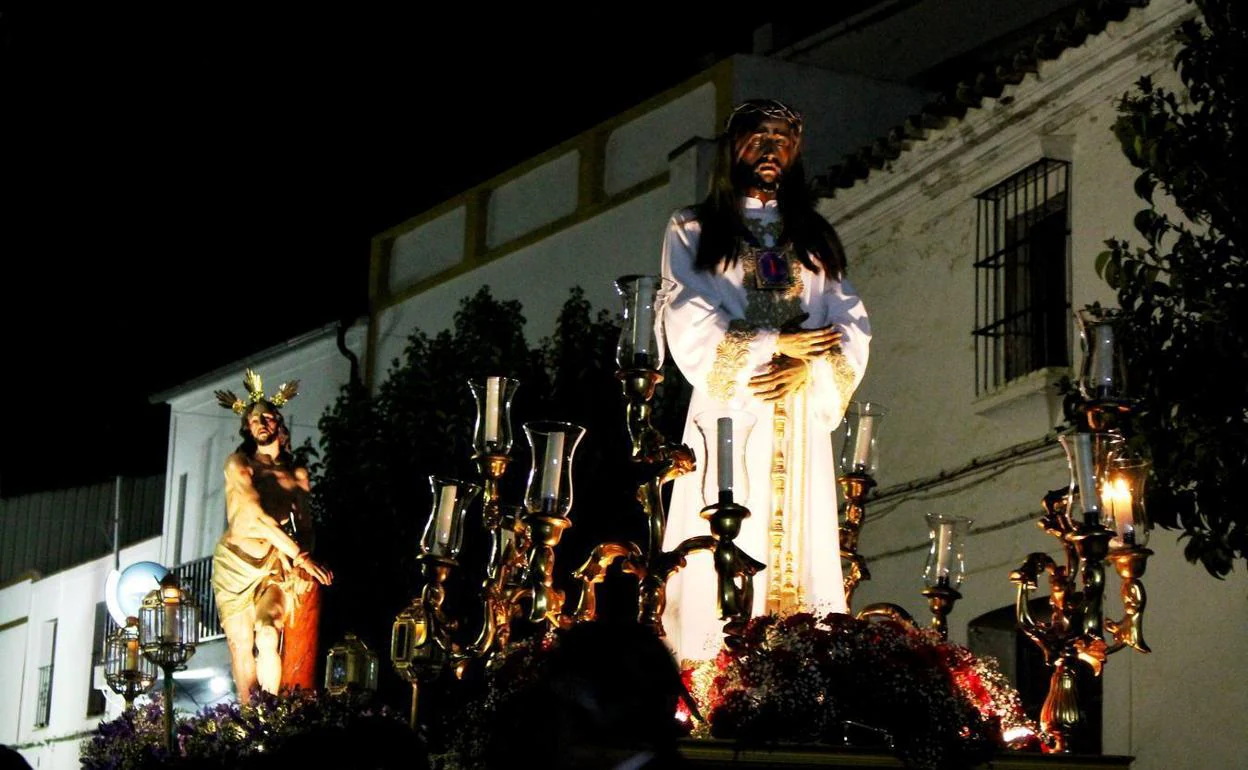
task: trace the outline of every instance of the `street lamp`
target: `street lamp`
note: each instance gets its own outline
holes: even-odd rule
[[[106,638],[103,651],[105,680],[114,692],[123,696],[127,710],[131,709],[135,698],[151,689],[156,677],[156,665],[140,653],[139,619],[130,615],[125,625],[117,628]]]
[[[170,571],[160,582],[159,587],[146,595],[141,603],[139,619],[139,642],[142,653],[152,663],[164,671],[164,722],[167,750],[172,753],[174,745],[173,692],[173,672],[186,668],[186,663],[193,655],[199,640],[199,606],[181,589],[177,575]]]

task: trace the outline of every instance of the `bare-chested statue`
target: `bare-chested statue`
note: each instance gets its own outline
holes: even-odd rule
[[[227,529],[214,551],[213,585],[220,619],[231,655],[233,673],[239,699],[247,699],[254,685],[274,694],[283,685],[311,686],[313,664],[300,666],[294,682],[284,675],[283,657],[291,658],[296,647],[298,657],[311,661],[315,657],[317,584],[330,585],[333,573],[310,558],[314,535],[307,500],[310,490],[308,469],[296,466],[290,447],[290,434],[278,409],[297,394],[297,382],[283,383],[271,399],[265,396],[260,376],[248,369],[244,381],[248,394],[246,401],[225,390],[216,392],[219,403],[242,416],[242,443],[225,464]]]

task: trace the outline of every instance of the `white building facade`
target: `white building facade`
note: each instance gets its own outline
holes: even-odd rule
[[[821,204],[821,212],[835,223],[848,249],[850,276],[870,310],[874,333],[870,367],[856,399],[880,402],[889,410],[882,427],[878,498],[869,505],[860,546],[873,578],[859,587],[855,607],[882,600],[900,603],[920,620],[930,616],[919,591],[929,542],[923,514],[937,512],[974,518],[966,550],[968,574],[949,622],[952,640],[967,643],[969,621],[1013,606],[1016,590],[1007,577],[1034,550],[1058,556],[1058,542],[1037,528],[1041,496],[1068,483],[1070,471],[1053,432],[1063,418],[1056,380],[1077,374],[1080,342],[1064,306],[1061,329],[1067,360],[1004,361],[1015,354],[972,332],[991,322],[994,296],[1002,308],[1027,304],[1004,296],[1009,282],[992,285],[993,257],[1006,243],[991,240],[994,231],[1031,227],[1034,258],[1041,221],[1064,210],[1068,231],[1056,280],[1073,310],[1096,301],[1113,306],[1115,294],[1094,274],[1094,261],[1109,237],[1134,238],[1133,215],[1146,205],[1132,191],[1136,175],[1110,130],[1116,116],[1115,103],[1143,74],[1181,93],[1174,70],[1174,28],[1195,9],[1181,0],[1155,0],[1038,68],[964,115],[903,142],[900,153]],[[1177,532],[1156,530],[1148,546],[1155,551],[1142,578],[1149,597],[1143,626],[1150,656],[1128,649],[1111,656],[1105,668],[1101,709],[1103,753],[1135,756],[1134,769],[1242,766],[1242,715],[1248,707],[1248,671],[1241,654],[1248,615],[1242,572],[1220,582],[1184,559]],[[1108,571],[1106,617],[1121,616],[1117,577]]]
[[[93,665],[97,605],[104,600],[106,581],[115,560],[109,555],[45,577],[31,576],[0,588],[0,743],[15,747],[34,768],[70,769],[79,767],[79,751],[82,740],[103,719],[118,715],[122,706],[120,698],[107,701],[103,713],[92,713],[91,690],[108,690],[98,667]],[[122,566],[141,561],[159,561],[161,538],[152,538],[120,551]]]

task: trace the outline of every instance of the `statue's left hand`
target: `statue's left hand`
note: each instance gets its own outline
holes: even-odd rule
[[[781,400],[791,393],[795,393],[805,386],[809,377],[807,366],[803,361],[785,356],[777,356],[770,364],[767,371],[751,378],[749,382],[750,389],[756,397],[765,402],[773,402]]]

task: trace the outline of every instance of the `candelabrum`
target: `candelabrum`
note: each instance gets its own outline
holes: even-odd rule
[[[1070,752],[1073,735],[1081,726],[1076,677],[1080,663],[1099,676],[1108,655],[1127,647],[1150,652],[1141,632],[1146,595],[1140,579],[1152,552],[1145,547],[1149,526],[1142,498],[1149,463],[1131,454],[1121,429],[1130,413],[1130,401],[1124,397],[1121,356],[1115,344],[1116,314],[1095,309],[1079,313],[1084,355],[1078,384],[1083,400],[1078,409],[1079,426],[1059,437],[1070,467],[1070,484],[1045,495],[1040,527],[1061,542],[1063,558],[1060,563],[1045,553],[1033,553],[1009,577],[1017,585],[1016,614],[1020,629],[1037,644],[1053,673],[1040,717],[1046,752]],[[1110,564],[1120,577],[1124,616],[1119,620],[1104,619],[1105,564]],[[1049,619],[1042,622],[1030,613],[1031,594],[1039,587],[1041,574],[1047,578],[1049,590]]]
[[[421,683],[430,681],[449,665],[460,676],[471,658],[490,658],[507,645],[511,620],[517,613],[517,577],[527,561],[527,529],[515,507],[502,505],[498,486],[510,462],[513,441],[510,408],[520,382],[506,377],[493,376],[468,383],[477,407],[473,440],[474,458],[482,477],[482,485],[430,476],[434,504],[422,537],[418,559],[425,581],[424,590],[395,618],[391,639],[391,659],[397,673],[413,686],[411,724],[416,727]],[[463,542],[465,513],[479,493],[482,500],[482,524],[489,546],[481,597],[482,622],[472,641],[457,641],[458,621],[448,618],[443,608],[446,581],[459,566],[458,557]]]
[[[181,588],[176,574],[169,572],[160,582],[159,587],[146,595],[141,603],[139,613],[139,646],[143,655],[153,664],[161,668],[164,674],[164,721],[166,749],[172,752],[174,740],[174,703],[173,672],[186,668],[186,662],[193,656],[199,640],[199,607]]]
[[[156,665],[141,653],[139,618],[130,616],[125,625],[115,629],[105,640],[103,654],[105,679],[110,688],[124,698],[127,710],[132,708],[135,697],[150,690],[156,680]]]
[[[528,620],[551,631],[571,622],[562,613],[564,594],[554,586],[555,551],[564,530],[571,525],[573,455],[585,431],[581,426],[560,422],[531,422],[524,425],[533,460],[523,508],[501,504],[497,485],[509,464],[511,443],[509,407],[518,382],[493,376],[482,385],[471,383],[479,405],[474,457],[483,474],[484,485],[430,476],[434,502],[417,557],[424,579],[423,593],[398,615],[392,628],[391,659],[398,673],[413,686],[411,719],[414,727],[419,709],[420,687],[448,667],[461,677],[470,661],[483,658],[492,663],[508,645],[511,623],[528,604]],[[480,629],[469,639],[462,634],[459,619],[449,617],[444,608],[447,581],[460,566],[458,558],[463,542],[465,515],[471,502],[483,492],[482,522],[490,546],[482,584]]]
[[[582,582],[575,618],[579,622],[596,618],[596,587],[617,559],[623,571],[639,579],[638,622],[663,636],[662,614],[666,603],[666,586],[671,577],[687,565],[687,556],[698,551],[711,551],[717,576],[716,606],[730,640],[747,622],[752,611],[753,576],[765,566],[742,551],[734,542],[750,510],[735,500],[747,498],[743,448],[755,418],[745,413],[726,411],[700,415],[694,419],[706,443],[703,492],[706,505],[701,514],[710,524],[711,534],[687,538],[670,551],[663,550],[667,516],[662,500],[663,485],[695,469],[694,453],[686,445],[668,442],[651,423],[652,403],[665,355],[661,312],[672,288],[671,282],[655,276],[624,276],[615,283],[624,305],[624,323],[617,349],[618,378],[623,386],[627,427],[631,442],[631,463],[637,484],[637,497],[648,527],[645,549],[635,543],[609,542],[598,544],[573,576]]]

